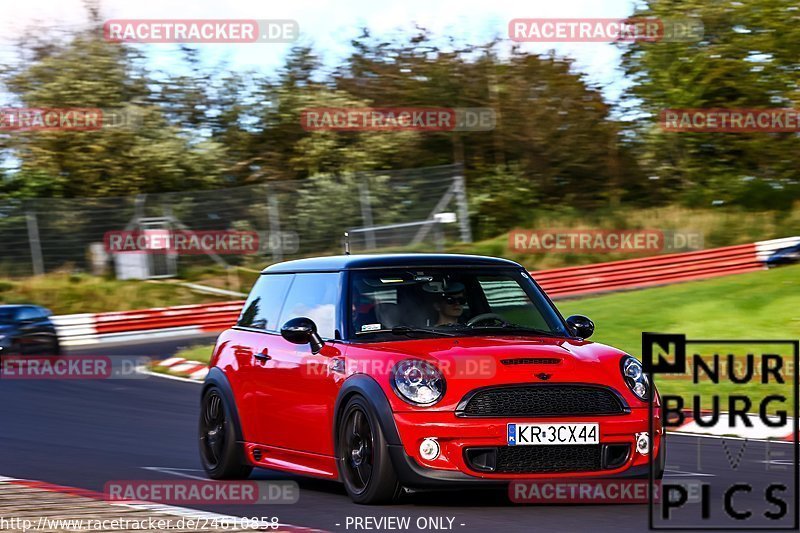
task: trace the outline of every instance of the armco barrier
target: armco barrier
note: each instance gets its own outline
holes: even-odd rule
[[[108,313],[64,315],[52,317],[62,346],[78,346],[96,344],[103,342],[115,342],[166,337],[199,335],[205,333],[221,331],[233,324],[241,311],[243,301],[233,301],[208,304],[201,304]]]
[[[666,284],[760,270],[765,268],[764,263],[758,259],[756,252],[756,244],[741,245],[700,251],[665,255],[582,266],[531,272],[532,276],[551,297],[561,297]]]
[[[765,269],[764,262],[774,251],[800,242],[800,236],[687,253],[665,255],[582,266],[530,272],[534,278],[550,296],[555,299],[579,295],[645,287],[747,272]],[[108,313],[53,316],[63,346],[77,346],[131,340],[153,339],[163,337],[188,336],[221,331],[235,323],[244,301],[226,302]]]

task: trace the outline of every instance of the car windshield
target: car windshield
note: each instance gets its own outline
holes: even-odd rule
[[[371,340],[380,337],[397,339],[399,335],[446,335],[509,334],[567,336],[564,323],[552,305],[524,271],[515,269],[478,269],[466,268],[423,268],[353,271],[350,280],[351,332],[356,339]]]

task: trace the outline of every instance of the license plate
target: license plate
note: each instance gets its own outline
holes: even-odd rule
[[[550,445],[579,444],[590,445],[599,443],[599,423],[551,424],[521,424],[509,423],[507,426],[508,446],[525,445]]]

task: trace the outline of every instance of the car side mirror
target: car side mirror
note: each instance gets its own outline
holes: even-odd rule
[[[567,324],[569,325],[575,335],[582,338],[590,338],[594,331],[594,324],[588,317],[581,315],[572,315],[566,319]]]
[[[281,327],[281,336],[289,342],[296,344],[309,344],[313,354],[319,353],[324,345],[324,342],[317,332],[316,324],[310,318],[304,317],[298,317],[289,320]]]

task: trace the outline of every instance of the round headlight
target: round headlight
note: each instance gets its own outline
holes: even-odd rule
[[[625,362],[624,371],[625,377],[631,379],[635,381],[639,380],[642,374],[642,367],[636,359],[630,358]]]
[[[405,401],[415,405],[427,406],[435,403],[441,399],[444,393],[445,385],[445,380],[438,368],[425,361],[413,359],[402,361],[395,366],[392,372],[392,380],[393,388],[397,395]]]
[[[630,389],[640,400],[648,400],[650,386],[647,376],[644,374],[641,362],[631,356],[624,356],[621,361],[621,369],[624,380]]]

